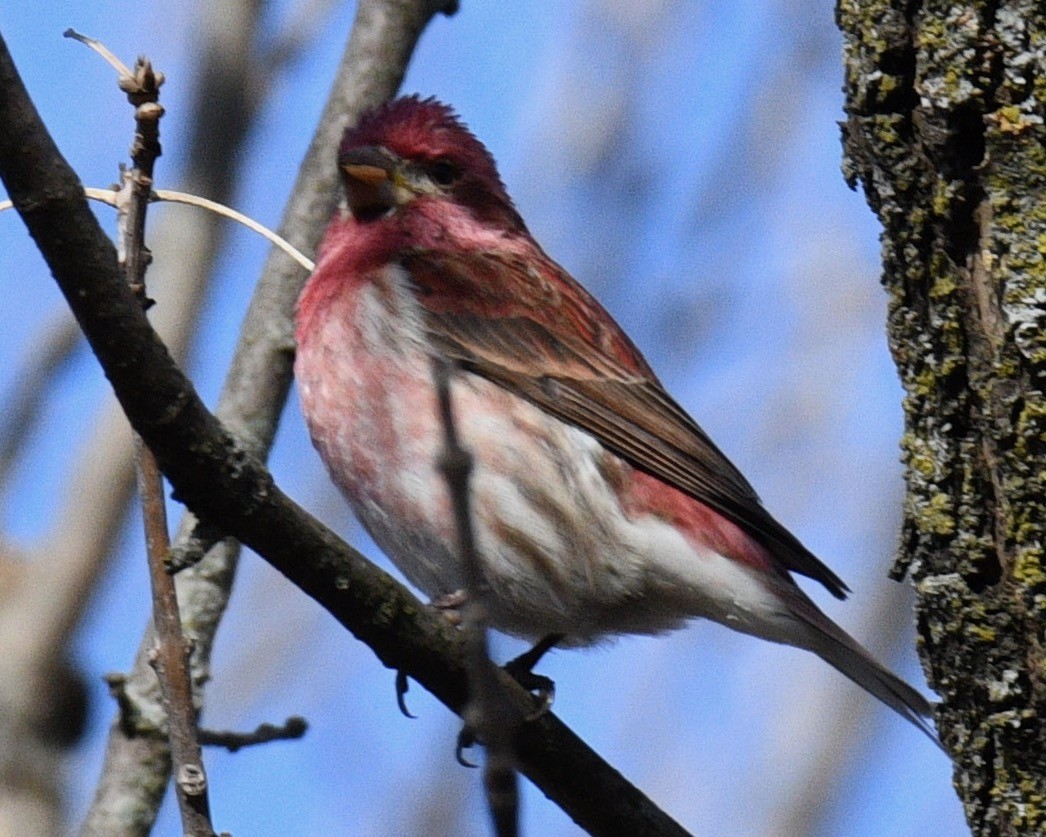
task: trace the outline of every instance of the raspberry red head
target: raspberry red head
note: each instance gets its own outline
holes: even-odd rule
[[[347,128],[338,151],[341,158],[360,149],[372,147],[383,148],[402,160],[430,168],[435,179],[444,181],[448,186],[459,178],[465,188],[458,193],[464,202],[482,202],[484,197],[495,196],[510,207],[511,201],[499,176],[494,158],[482,143],[471,133],[452,108],[434,99],[411,95],[391,101],[364,115],[355,127]]]

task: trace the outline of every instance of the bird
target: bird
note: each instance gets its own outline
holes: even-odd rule
[[[840,600],[850,591],[843,581],[767,511],[750,483],[667,391],[637,347],[601,304],[537,244],[509,196],[491,154],[451,107],[434,98],[409,94],[375,108],[345,130],[336,160],[345,196],[331,218],[297,305],[295,373],[308,432],[324,464],[367,532],[409,581],[435,603],[451,608],[467,598],[450,493],[437,463],[443,435],[432,363],[453,364],[452,391],[458,434],[475,461],[469,485],[478,563],[490,626],[537,643],[534,650],[588,645],[625,634],[661,634],[702,618],[755,637],[811,651],[937,742],[928,699],[877,661],[818,607],[792,576],[807,576]]]

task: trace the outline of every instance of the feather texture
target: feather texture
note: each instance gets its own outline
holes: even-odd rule
[[[535,243],[506,193],[489,152],[442,103],[408,96],[379,109],[346,133],[338,158],[346,179],[348,207],[332,218],[317,263],[298,304],[296,372],[310,434],[331,474],[372,536],[413,583],[433,598],[455,593],[462,586],[448,491],[435,463],[442,436],[430,366],[434,357],[450,358],[460,367],[452,387],[460,435],[475,457],[471,490],[478,551],[494,627],[530,638],[562,633],[567,644],[587,644],[615,634],[662,632],[702,616],[755,636],[811,650],[936,740],[926,720],[932,708],[920,694],[888,671],[824,614],[793,580],[792,572],[814,578],[840,599],[848,591],[841,579],[770,515],[747,480],[664,388],[635,345],[601,305]]]

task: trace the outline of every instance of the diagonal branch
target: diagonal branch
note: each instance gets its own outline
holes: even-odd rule
[[[345,544],[283,495],[263,466],[206,409],[151,328],[132,293],[120,279],[115,252],[89,210],[79,180],[57,150],[30,101],[2,40],[0,44],[0,175],[134,426],[155,454],[181,500],[207,520],[213,521],[254,549],[368,645],[387,667],[404,670],[457,713],[463,710],[466,693],[462,640],[440,615],[421,605],[408,591]],[[686,833],[549,713],[522,726],[516,747],[523,772],[584,828],[593,833],[678,834]],[[505,676],[505,689],[522,708],[530,705],[530,696]]]
[[[421,32],[436,13],[454,11],[449,0],[362,0],[323,114],[297,178],[279,232],[298,249],[312,254],[334,203],[336,179],[328,158],[347,120],[395,93]],[[216,412],[251,454],[264,458],[268,454],[291,383],[293,357],[293,310],[305,274],[292,259],[278,252],[269,257],[247,313]],[[118,720],[111,728],[102,777],[83,830],[85,834],[105,834],[133,828],[142,833],[151,827],[170,772],[168,745],[161,737],[129,734],[127,725]],[[173,552],[189,564],[207,554],[204,562],[177,575],[177,587],[185,624],[193,625],[193,681],[198,684],[206,679],[210,650],[230,593],[238,557],[238,544],[227,538],[212,546],[222,531],[204,532],[190,512],[180,524]],[[228,108],[206,108],[200,136],[228,138],[230,127],[244,124],[255,101],[247,51],[256,20],[243,4],[210,4],[210,14],[222,16],[205,30],[214,34],[203,63],[216,71],[203,73],[229,101]],[[143,638],[132,672],[126,679],[126,692],[144,729],[157,726],[162,720],[156,683],[148,658],[155,641],[150,627]],[[210,150],[223,144],[212,140],[203,143],[203,169],[230,171],[229,165],[218,166]],[[230,8],[246,17],[229,25]],[[189,189],[199,191],[190,177]]]

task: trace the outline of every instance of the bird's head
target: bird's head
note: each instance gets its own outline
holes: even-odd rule
[[[408,96],[392,101],[364,115],[356,126],[346,130],[339,151],[338,162],[346,192],[349,208],[357,222],[366,223],[393,216],[423,198],[452,202],[469,210],[478,220],[493,226],[522,229],[523,225],[501,181],[492,155],[461,121],[450,107],[434,99]]]

